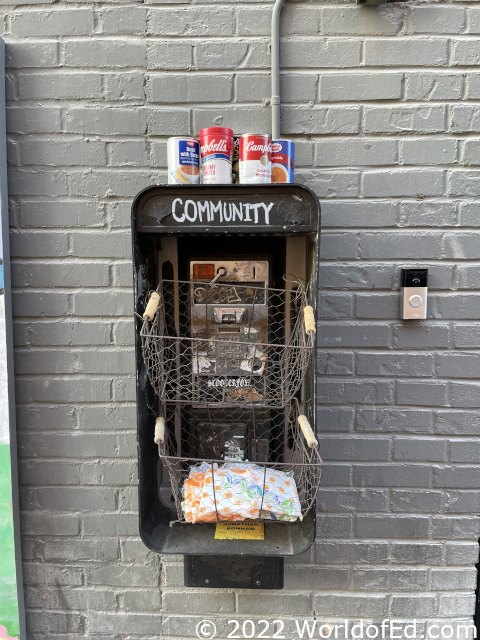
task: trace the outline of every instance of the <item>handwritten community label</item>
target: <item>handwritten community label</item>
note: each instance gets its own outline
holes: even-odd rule
[[[232,202],[204,200],[203,202],[199,200],[188,199],[184,202],[181,198],[175,198],[172,203],[171,213],[174,220],[178,223],[182,223],[186,222],[193,223],[197,222],[238,223],[240,222],[269,225],[270,223],[270,212],[275,202],[266,203],[264,202],[250,203]]]

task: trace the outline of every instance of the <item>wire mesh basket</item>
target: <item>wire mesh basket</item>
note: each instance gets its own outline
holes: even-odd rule
[[[291,400],[301,385],[313,351],[315,339],[315,326],[312,308],[308,306],[306,293],[301,283],[295,283],[291,289],[281,290],[238,283],[175,281],[162,280],[147,306],[141,331],[143,357],[151,384],[161,401],[179,403],[282,408]]]
[[[197,523],[227,521],[260,520],[291,522],[302,519],[314,503],[322,475],[322,462],[318,449],[318,443],[305,416],[300,413],[300,406],[296,398],[280,411],[245,407],[218,410],[212,415],[208,407],[164,405],[163,416],[156,419],[155,441],[158,445],[160,458],[168,470],[178,521],[185,523]],[[287,428],[276,428],[280,418],[284,418]],[[187,424],[187,433],[180,433],[179,426]]]

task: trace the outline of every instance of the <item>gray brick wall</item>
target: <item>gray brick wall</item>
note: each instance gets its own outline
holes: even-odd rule
[[[129,212],[132,197],[145,186],[166,181],[166,137],[176,134],[196,134],[201,126],[224,124],[239,132],[270,127],[268,35],[272,2],[188,2],[164,0],[94,2],[4,1],[2,27],[7,46],[9,160],[23,553],[29,640],[149,639],[160,635],[191,638],[201,617],[214,619],[223,638],[233,629],[227,620],[313,618],[333,623],[344,618],[419,618],[419,634],[432,624],[472,620],[479,528],[480,355],[480,107],[480,3],[460,0],[449,3],[358,8],[350,2],[293,2],[285,7],[282,24],[283,134],[296,140],[298,180],[314,188],[323,203],[323,228],[319,330],[319,431],[326,468],[318,503],[318,537],[313,549],[287,562],[285,590],[280,594],[185,589],[181,557],[160,557],[147,551],[138,537],[136,486],[133,334]],[[399,266],[430,266],[431,286],[428,322],[407,324],[398,320]]]

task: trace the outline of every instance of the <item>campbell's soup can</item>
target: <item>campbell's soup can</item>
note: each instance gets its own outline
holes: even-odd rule
[[[234,134],[233,139],[233,143],[232,166],[232,183],[239,183],[240,179],[239,178],[239,148],[240,136]]]
[[[200,181],[200,170],[199,166],[200,152],[200,145],[198,139],[190,137],[170,137],[167,142],[168,180],[168,184],[198,184]]]
[[[272,160],[271,183],[290,183],[294,182],[294,142],[286,139],[272,141]]]
[[[245,134],[240,137],[239,152],[239,163],[240,183],[271,183],[271,153],[272,147],[271,136],[267,134]]]
[[[203,184],[230,184],[232,181],[232,161],[233,133],[232,129],[221,127],[211,127],[200,130],[199,134],[200,138],[200,148],[203,173]]]

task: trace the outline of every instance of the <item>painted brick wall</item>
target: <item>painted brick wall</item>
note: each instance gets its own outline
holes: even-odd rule
[[[318,539],[311,551],[287,563],[285,589],[281,594],[184,589],[181,557],[162,558],[146,551],[137,534],[136,461],[129,211],[133,196],[145,186],[166,181],[166,137],[197,132],[200,127],[221,123],[239,132],[270,129],[268,36],[272,2],[51,2],[12,0],[2,5],[4,39],[7,43],[9,159],[21,496],[29,640],[146,639],[163,635],[190,638],[200,618],[216,620],[224,637],[229,618],[313,617],[327,622],[348,618],[419,618],[426,623],[472,619],[479,534],[480,372],[480,3],[462,2],[358,8],[350,2],[291,2],[284,8],[282,50],[283,133],[297,141],[297,178],[315,189],[323,205],[319,385],[322,449],[327,465],[319,500]],[[409,325],[398,320],[398,274],[402,265],[431,267],[429,321]]]

